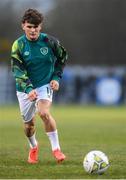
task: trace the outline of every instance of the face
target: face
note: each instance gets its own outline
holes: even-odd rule
[[[26,21],[26,22],[22,24],[22,29],[23,29],[25,33],[27,38],[32,41],[37,40],[39,36],[41,29],[41,24],[37,25],[31,24]]]

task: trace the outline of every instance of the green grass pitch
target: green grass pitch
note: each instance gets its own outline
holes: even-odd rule
[[[51,110],[53,115],[56,119],[59,132],[59,137],[61,146],[63,151],[67,156],[67,160],[61,164],[57,164],[51,154],[51,150],[50,146],[49,141],[44,131],[43,123],[37,115],[36,118],[36,125],[37,131],[36,135],[39,142],[39,163],[35,165],[30,165],[27,163],[27,159],[29,147],[23,131],[23,125],[18,107],[19,106],[1,106],[0,109],[0,178],[3,179],[47,179],[126,179],[126,107],[123,106],[119,107],[112,107],[78,106],[74,106],[53,106]],[[83,159],[86,154],[92,150],[100,150],[104,152],[108,157],[110,162],[110,166],[108,170],[102,175],[90,175],[85,172],[82,165]]]

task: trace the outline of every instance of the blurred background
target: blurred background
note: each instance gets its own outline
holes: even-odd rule
[[[63,75],[59,92],[54,95],[54,103],[70,104],[74,103],[79,104],[89,104],[112,105],[126,104],[126,10],[126,0],[17,0],[5,0],[0,2],[0,75],[0,105],[17,103],[17,99],[15,95],[15,82],[10,69],[10,54],[13,41],[23,34],[21,27],[21,18],[27,8],[35,8],[42,12],[45,17],[43,29],[43,32],[48,33],[58,38],[67,50],[69,55],[68,62]]]

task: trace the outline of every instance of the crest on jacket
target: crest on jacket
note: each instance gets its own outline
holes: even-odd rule
[[[40,47],[40,52],[44,55],[46,55],[48,52],[48,47],[42,47],[41,49]]]

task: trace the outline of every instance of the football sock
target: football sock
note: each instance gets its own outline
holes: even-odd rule
[[[26,137],[28,138],[28,142],[29,142],[31,148],[33,148],[37,146],[37,142],[35,137],[35,133],[30,137]]]
[[[55,131],[49,132],[46,133],[50,141],[51,147],[52,147],[52,151],[57,150],[55,149],[60,149],[60,145],[59,144],[58,133],[56,129]]]

